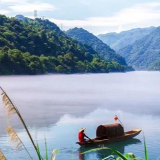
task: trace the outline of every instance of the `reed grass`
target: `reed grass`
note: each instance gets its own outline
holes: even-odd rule
[[[42,156],[41,155],[40,148],[37,141],[37,145],[36,146],[31,135],[24,120],[19,111],[13,103],[7,94],[3,89],[1,86],[0,88],[2,91],[2,100],[4,104],[4,109],[7,119],[7,121],[9,125],[6,130],[8,135],[11,142],[13,142],[14,146],[15,146],[15,150],[18,150],[22,148],[23,145],[23,147],[27,152],[32,160],[34,160],[33,159],[23,143],[14,129],[10,124],[9,119],[13,114],[16,114],[18,116],[26,131],[28,136],[31,141],[34,148],[37,154],[39,160],[43,160]],[[45,139],[45,159],[48,160],[49,160],[47,144],[46,137]],[[59,150],[55,149],[54,149],[51,156],[51,160],[55,160],[57,152],[58,154],[59,152]],[[6,160],[6,159],[2,152],[0,150],[0,160]]]
[[[23,148],[25,149],[29,156],[31,160],[33,160],[33,159],[30,154],[29,152],[22,141],[19,137],[15,130],[14,130],[12,126],[9,126],[6,130],[8,135],[11,142],[14,146],[14,149],[17,151]]]
[[[12,128],[14,127],[10,126],[7,128],[7,133],[11,142],[12,142],[13,145],[14,143],[14,148],[16,151],[21,149],[23,145],[22,141],[21,140],[14,129]]]
[[[4,155],[0,149],[0,160],[7,160],[5,156]]]
[[[8,97],[9,96],[5,96],[7,95],[3,92],[1,95],[2,95],[2,100],[4,104],[4,109],[7,116],[8,117],[9,117],[14,114],[16,113],[16,111]]]
[[[33,146],[36,152],[39,159],[41,160],[41,157],[39,157],[38,151],[36,146],[30,133],[27,127],[27,125],[26,125],[24,120],[23,119],[23,118],[20,113],[18,109],[13,103],[7,94],[3,89],[1,86],[0,88],[2,91],[2,100],[4,104],[4,109],[6,114],[8,118],[12,115],[14,114],[18,114],[16,115],[18,116],[26,131],[29,138],[30,139]],[[10,120],[8,119],[7,119],[8,121]]]

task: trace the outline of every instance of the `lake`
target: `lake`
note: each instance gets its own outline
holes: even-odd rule
[[[111,154],[105,150],[96,151],[83,155],[79,154],[94,147],[88,148],[80,147],[76,144],[78,131],[82,127],[87,127],[85,133],[92,138],[96,136],[96,128],[101,124],[114,123],[114,116],[117,115],[125,127],[125,131],[137,128],[141,128],[143,131],[145,136],[150,159],[157,159],[160,155],[160,76],[160,72],[136,71],[138,72],[101,74],[84,74],[62,75],[21,76],[0,76],[0,84],[10,97],[21,113],[35,141],[37,141],[42,151],[42,155],[45,159],[45,136],[47,141],[49,155],[51,155],[53,149],[57,148],[61,152],[57,155],[56,160],[71,160],[73,156],[75,160],[99,160]],[[8,139],[5,130],[7,125],[4,116],[2,100],[0,103],[0,148],[3,152],[8,160],[29,160],[29,157],[23,148],[17,152],[13,151],[13,146]],[[109,146],[118,150],[122,153],[133,152],[138,157],[144,157],[143,133],[140,133],[136,138],[122,142],[98,146],[99,147]],[[15,114],[11,119],[11,123],[15,129],[32,156],[36,159],[36,155],[30,142],[23,128]]]

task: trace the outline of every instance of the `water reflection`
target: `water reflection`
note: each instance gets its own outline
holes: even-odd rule
[[[142,142],[138,139],[134,138],[133,139],[129,139],[125,141],[121,142],[115,142],[111,144],[105,144],[89,147],[80,147],[79,150],[79,160],[88,160],[89,153],[90,154],[92,155],[93,154],[92,152],[84,154],[80,154],[90,150],[94,149],[107,147],[112,148],[117,150],[121,153],[124,154],[125,152],[125,147],[127,147],[127,146],[141,143]],[[104,149],[95,151],[94,151],[96,155],[96,156],[98,159],[102,159],[111,155],[113,153],[109,150],[105,150],[107,149],[103,150]]]
[[[29,126],[35,127],[40,127],[49,126],[58,122],[60,117],[66,114],[73,115],[77,117],[82,117],[88,114],[97,108],[101,108],[111,110],[122,110],[128,112],[137,114],[160,115],[160,106],[159,108],[160,100],[159,96],[160,94],[160,76],[159,72],[132,72],[130,73],[99,74],[69,75],[55,75],[33,76],[6,76],[0,77],[0,84],[7,92],[16,105],[19,109],[23,116]],[[2,119],[2,111],[0,107],[0,119]],[[4,121],[0,121],[0,128],[1,126],[1,122],[4,123]],[[2,105],[0,100],[0,106]],[[18,123],[16,126],[18,127]]]
[[[95,137],[96,128],[101,124],[114,123],[114,118],[115,114],[119,116],[125,127],[125,130],[129,130],[139,128],[145,132],[149,154],[152,159],[156,159],[160,155],[159,151],[160,145],[160,136],[158,136],[160,132],[160,106],[159,108],[160,100],[160,76],[159,72],[132,72],[128,73],[101,74],[77,75],[55,75],[33,76],[8,76],[0,77],[0,84],[6,91],[20,111],[35,141],[35,133],[38,132],[38,140],[41,150],[45,152],[44,141],[44,134],[48,141],[48,145],[49,155],[51,155],[53,149],[58,148],[62,152],[58,155],[56,160],[71,159],[73,153],[75,156],[75,160],[78,160],[78,152],[79,146],[75,144],[78,132],[81,127],[86,127],[86,134],[91,138]],[[1,100],[0,103],[0,147],[4,152],[9,160],[20,160],[24,155],[24,153],[20,152],[13,157],[13,151],[9,149],[10,147],[5,132],[5,120]],[[124,152],[133,152],[139,156],[143,157],[143,145],[140,143],[124,145],[119,142],[112,148],[116,148]],[[26,137],[23,129],[15,117],[13,117],[12,122],[19,135],[23,138],[24,142],[31,153],[34,155],[30,142]],[[101,156],[103,152],[98,153],[94,153],[85,155],[86,160],[98,160],[97,156]],[[142,133],[136,137],[142,141]]]

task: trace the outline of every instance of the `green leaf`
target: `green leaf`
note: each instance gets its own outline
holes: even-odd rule
[[[114,149],[110,148],[109,148],[111,151],[122,159],[125,160],[130,160],[128,159],[118,151]]]
[[[110,158],[114,159],[114,156],[112,155],[109,156],[104,158],[101,160],[112,159]]]
[[[41,156],[40,149],[37,141],[37,149],[39,157],[42,157]],[[41,160],[40,158],[38,159]]]
[[[72,160],[74,160],[74,156],[72,154]]]
[[[94,151],[103,150],[110,150],[111,151],[118,156],[124,160],[129,160],[118,151],[114,149],[106,147],[102,147],[104,148],[100,148],[92,149],[88,151],[81,153],[84,154],[89,153]]]
[[[102,147],[104,148],[98,148],[92,149],[82,153],[80,154],[84,154],[96,151],[103,150],[108,150],[110,148],[106,147]]]
[[[131,160],[135,160],[136,158],[134,154],[132,153],[127,153],[124,155],[127,159]]]
[[[45,137],[45,154],[46,160],[49,160],[48,155],[47,142]]]
[[[144,144],[145,156],[145,160],[149,160],[147,148],[145,138],[144,134],[143,136],[144,140]]]
[[[58,149],[54,149],[51,156],[51,160],[55,160],[56,154],[60,152],[59,151]]]

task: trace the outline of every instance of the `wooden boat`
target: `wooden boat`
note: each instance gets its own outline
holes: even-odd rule
[[[141,129],[134,129],[136,130],[132,130],[130,131],[124,132],[124,135],[112,138],[104,139],[94,138],[90,140],[92,141],[84,142],[83,143],[77,142],[77,144],[79,144],[81,146],[86,146],[97,145],[102,144],[106,143],[104,144],[118,141],[123,141],[134,137],[138,135],[141,131]]]

